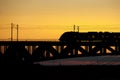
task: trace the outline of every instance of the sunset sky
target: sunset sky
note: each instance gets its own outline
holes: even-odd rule
[[[73,30],[73,26],[74,24],[78,26],[80,26],[80,30],[81,32],[94,31],[111,31],[109,32],[115,31],[120,32],[120,0],[0,0],[0,39],[10,39],[10,24],[13,23],[16,25],[17,24],[19,24],[19,39],[58,39],[62,33],[63,33],[66,31],[71,31]],[[14,27],[14,39],[16,39],[16,30]]]

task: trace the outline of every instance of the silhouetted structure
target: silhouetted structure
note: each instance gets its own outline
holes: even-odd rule
[[[107,42],[115,42],[119,40],[120,40],[120,33],[116,32],[111,32],[113,33],[107,32],[90,32],[86,33],[86,32],[81,33],[77,32],[66,32],[63,34],[62,35],[59,40],[61,41],[72,42],[86,41],[93,41],[98,40],[102,42],[106,41]]]
[[[28,52],[24,47],[25,46],[20,45],[16,45],[12,44],[14,45],[10,45],[7,49],[4,54],[4,60],[3,60],[5,64],[31,64],[31,56]]]
[[[13,31],[14,27],[17,31],[17,42],[18,40],[19,28],[19,27],[18,23],[15,27],[15,24],[11,23],[11,41],[13,41],[13,33],[14,29]]]
[[[0,65],[3,61],[3,56],[1,52],[0,53]]]
[[[3,63],[12,64],[31,64],[34,62],[46,60],[56,59],[67,58],[78,57],[89,56],[93,56],[110,55],[120,55],[120,33],[118,32],[85,32],[81,33],[77,32],[65,32],[65,33],[61,35],[60,39],[59,40],[61,41],[11,41],[2,41],[0,42],[0,46],[6,46],[3,48],[5,48],[3,52],[4,52]],[[28,48],[25,47],[27,46]],[[30,52],[31,51],[33,52]]]

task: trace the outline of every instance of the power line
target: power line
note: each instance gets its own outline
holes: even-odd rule
[[[72,26],[58,25],[59,26],[55,25],[51,26],[53,25],[26,25],[28,26],[24,25],[20,25],[22,26],[18,28],[21,30],[31,30],[35,29],[39,30],[37,29],[42,30],[67,30],[65,29],[69,30],[72,30]],[[94,29],[92,28],[97,29],[103,29],[101,28],[110,29],[120,29],[120,24],[116,24],[112,25],[77,25],[80,26],[81,29],[89,29],[87,28],[92,29]],[[5,25],[5,28],[4,25],[2,25],[1,27],[0,25],[0,30],[9,30],[10,28],[10,27]],[[75,29],[74,30],[75,32]]]

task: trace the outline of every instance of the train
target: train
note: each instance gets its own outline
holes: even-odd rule
[[[102,41],[120,41],[120,32],[75,32],[71,31],[69,32],[65,32],[60,36],[59,40],[63,42],[73,42],[86,41],[97,41],[95,40],[99,41],[97,40]]]

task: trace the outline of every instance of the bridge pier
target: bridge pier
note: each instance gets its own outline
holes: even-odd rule
[[[8,47],[7,45],[8,48],[5,50],[4,55],[4,62],[7,64],[22,64],[26,63],[27,64],[31,64],[32,63],[31,56],[27,50],[24,45],[11,45]],[[6,48],[6,47],[5,46],[5,48]]]
[[[62,53],[61,52],[64,48],[64,46],[60,46],[60,52],[58,53]]]
[[[89,55],[95,54],[93,53],[92,52],[92,45],[89,46],[88,47],[87,45],[85,50],[88,51]]]
[[[4,54],[7,49],[7,46],[4,46]]]
[[[57,49],[58,53],[60,53],[62,49],[62,46],[56,46],[56,51]]]
[[[36,46],[32,46],[32,53],[36,50]]]
[[[1,45],[0,46],[0,51],[3,55],[4,54],[8,47],[9,46]]]
[[[32,54],[36,49],[36,46],[28,46],[30,45],[26,46],[25,47],[28,51],[31,56]]]
[[[85,49],[88,53],[89,51],[89,46],[85,46]]]
[[[101,54],[106,54],[106,48],[104,46],[101,50]]]
[[[78,49],[75,49],[75,53],[73,54],[78,55]]]
[[[120,53],[120,46],[115,46],[115,50],[119,53]]]
[[[60,54],[63,49],[64,51],[65,46],[60,45],[62,46],[57,46],[55,47],[56,51]]]
[[[28,46],[28,51],[31,56],[32,54],[32,46]]]
[[[79,46],[75,46],[75,48],[73,54],[74,55],[78,55]]]
[[[49,58],[50,57],[50,53],[47,51],[45,51],[44,56],[45,58]]]
[[[0,53],[2,53],[2,46],[0,44]]]
[[[4,54],[5,50],[4,51],[4,46],[1,46],[1,53]]]
[[[77,45],[72,45],[74,46],[71,45],[67,47],[71,48],[70,49],[70,55],[78,55],[79,46]]]
[[[72,55],[75,55],[76,53],[76,49],[73,49],[72,51]]]

